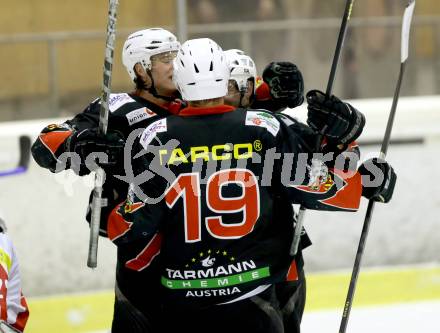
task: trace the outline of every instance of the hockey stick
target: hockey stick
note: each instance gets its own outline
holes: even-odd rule
[[[106,134],[108,125],[109,103],[109,98],[111,90],[111,83],[115,41],[116,33],[116,27],[118,0],[109,0],[109,6],[106,43],[104,64],[103,73],[103,80],[101,101],[99,123],[99,132],[102,136]],[[105,171],[101,168],[97,168],[95,175],[95,185],[93,194],[90,229],[90,233],[89,248],[87,266],[91,268],[97,268],[97,256],[99,232],[101,212],[101,207],[105,205],[105,200],[102,198],[103,186],[105,179]]]
[[[2,177],[20,174],[26,172],[28,168],[30,159],[31,140],[29,136],[24,136],[24,135],[19,137],[19,149],[20,155],[18,165],[14,168],[7,170],[0,171],[0,177]]]
[[[326,93],[327,97],[331,95],[332,89],[336,74],[337,67],[339,62],[341,51],[343,47],[347,31],[348,23],[350,19],[354,0],[347,0],[346,3],[339,33],[332,64],[327,86]],[[295,228],[293,241],[290,250],[290,254],[293,256],[297,254],[300,239],[303,228],[303,222],[306,210],[306,208],[301,205],[299,211]],[[325,126],[317,137],[316,152],[319,152],[323,134],[327,128]]]
[[[386,129],[382,143],[380,155],[380,159],[385,159],[389,144],[397,106],[402,80],[408,56],[409,40],[410,27],[415,5],[415,0],[410,0],[405,10],[403,18],[401,41],[401,63],[399,75],[388,120]],[[369,230],[370,223],[375,204],[374,200],[370,199],[367,210],[354,263],[352,274],[342,316],[339,333],[345,333],[353,301],[362,258]]]

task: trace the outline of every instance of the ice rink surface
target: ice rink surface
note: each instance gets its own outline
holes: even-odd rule
[[[440,332],[440,301],[435,302],[426,302],[375,307],[361,308],[352,310],[347,328],[345,333],[414,333],[418,332],[425,333],[436,333]],[[329,311],[323,311],[305,312],[301,328],[301,333],[335,333],[339,332],[342,310],[333,310]],[[109,333],[109,330],[97,330],[84,333]]]
[[[345,333],[413,333],[417,332],[430,333],[436,333],[440,332],[440,301],[436,302],[427,302],[419,303],[357,309],[352,310],[351,316]],[[335,333],[339,332],[341,316],[341,311],[333,310],[335,311],[320,311],[305,313],[302,324],[301,333]],[[89,333],[107,333],[107,330],[88,332]]]
[[[440,332],[440,301],[429,301],[431,302],[410,303],[394,305],[380,306],[360,308],[353,308],[351,312],[346,332],[349,333],[413,333],[417,332],[430,333],[436,333]],[[302,333],[338,333],[342,314],[342,309],[338,310],[305,312],[302,324]]]

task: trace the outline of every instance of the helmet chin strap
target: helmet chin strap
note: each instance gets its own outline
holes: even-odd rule
[[[162,99],[168,102],[170,102],[174,101],[176,97],[174,96],[165,96],[158,94],[157,89],[156,91],[154,80],[150,69],[147,69],[146,73],[147,73],[151,80],[151,86],[149,87],[144,83],[143,85],[144,89],[151,93],[154,97]]]

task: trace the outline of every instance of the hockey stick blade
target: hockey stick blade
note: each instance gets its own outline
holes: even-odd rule
[[[30,159],[31,140],[29,136],[25,136],[23,135],[19,137],[19,149],[20,155],[18,165],[14,168],[8,170],[0,171],[0,177],[4,177],[8,176],[17,175],[23,173],[27,171],[29,165]]]
[[[404,14],[402,27],[401,46],[401,62],[403,63],[407,60],[408,56],[409,42],[409,37],[411,25],[411,23],[414,11],[415,5],[415,0],[410,0],[405,10]]]
[[[113,64],[115,40],[116,36],[117,9],[118,5],[118,0],[109,0],[109,5],[106,42],[104,65],[100,115],[99,120],[99,133],[105,135],[107,131],[109,107],[109,100],[111,89],[112,68]],[[97,268],[97,256],[99,235],[101,212],[101,207],[105,204],[105,200],[102,199],[102,189],[105,179],[105,171],[99,167],[95,174],[95,185],[93,194],[90,229],[89,248],[88,253],[87,266],[91,268]]]
[[[401,63],[398,81],[396,87],[391,108],[382,144],[380,155],[381,158],[385,159],[390,140],[391,133],[395,115],[402,81],[406,62],[408,57],[409,37],[410,27],[415,5],[415,0],[411,0],[407,6],[403,17],[401,46]],[[375,205],[375,201],[370,198],[357,250],[351,278],[342,316],[339,333],[345,333],[354,297],[362,260],[364,250]]]
[[[410,31],[411,23],[414,11],[415,5],[415,0],[410,0],[406,8],[404,13],[402,25],[401,40],[401,63],[398,80],[396,86],[390,113],[381,147],[380,158],[385,159],[386,155],[389,145],[392,129],[396,112],[398,100],[399,98],[401,85],[406,66],[406,62],[408,57]]]

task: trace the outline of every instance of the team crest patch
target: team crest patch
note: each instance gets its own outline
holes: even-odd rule
[[[59,129],[67,129],[71,130],[71,126],[65,123],[61,123],[63,124],[51,124],[47,126],[47,129],[51,131]]]
[[[126,93],[121,93],[119,94],[110,94],[109,101],[109,111],[112,112],[116,111],[118,109],[125,104],[133,102],[135,102],[136,101],[132,98]]]
[[[146,205],[142,202],[138,202],[134,203],[130,201],[127,200],[125,204],[124,205],[124,213],[129,214],[133,213],[144,206]]]
[[[329,174],[327,166],[319,159],[312,159],[311,165],[307,167],[309,175],[309,182],[307,186],[312,190],[319,191],[322,185],[331,185],[327,186],[326,191],[333,183],[333,182]]]
[[[149,118],[150,118],[156,115],[157,114],[145,107],[144,108],[140,108],[130,112],[126,114],[126,117],[130,126],[137,123]]]
[[[263,127],[267,129],[273,136],[276,136],[280,128],[280,125],[278,121],[271,115],[267,113],[259,111],[248,111],[246,116],[246,120],[245,125],[248,126],[254,126]]]
[[[312,159],[311,165],[307,166],[308,178],[309,179],[307,185],[296,185],[292,186],[302,191],[310,193],[324,193],[329,192],[334,185],[335,185],[335,181],[334,177],[341,178],[333,175],[329,172],[328,168],[321,160],[317,159]]]
[[[142,134],[140,142],[146,150],[148,146],[156,136],[158,134],[156,133],[166,132],[167,130],[167,119],[165,118],[157,121],[153,123],[146,128]]]

